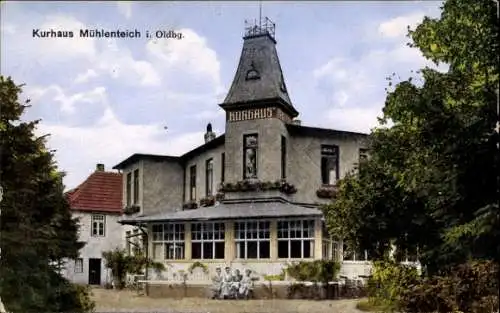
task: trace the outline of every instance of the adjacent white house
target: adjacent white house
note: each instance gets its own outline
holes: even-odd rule
[[[80,257],[75,260],[68,260],[63,271],[64,276],[73,282],[79,284],[102,285],[111,282],[109,271],[102,256],[102,252],[124,246],[123,227],[117,222],[122,212],[122,174],[115,172],[106,172],[103,164],[97,164],[96,170],[80,185],[66,194],[71,207],[73,217],[79,218],[79,241],[85,242],[85,246],[80,251]]]

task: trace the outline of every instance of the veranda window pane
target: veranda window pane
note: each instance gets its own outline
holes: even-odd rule
[[[291,240],[290,242],[291,250],[290,257],[293,258],[301,258],[302,256],[302,241],[300,240]]]
[[[278,241],[278,258],[288,258],[289,256],[288,245],[288,241]]]
[[[260,258],[270,258],[270,242],[268,241],[262,241],[258,244],[260,244]]]
[[[251,242],[247,242],[247,258],[250,259],[254,259],[258,257],[257,248],[257,242],[255,241],[249,241]]]
[[[200,259],[202,258],[201,251],[201,243],[197,242],[193,242],[192,245],[192,259]]]
[[[215,245],[215,254],[214,258],[217,259],[224,259],[225,255],[225,243],[223,242],[216,242]]]

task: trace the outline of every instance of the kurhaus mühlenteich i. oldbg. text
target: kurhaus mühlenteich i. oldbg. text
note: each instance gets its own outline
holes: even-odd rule
[[[72,30],[37,29],[33,29],[32,34],[32,38],[74,38],[78,37],[83,38],[163,38],[182,39],[183,37],[182,33],[174,30],[157,30],[149,31],[151,30],[140,31],[136,29],[118,29],[114,30],[96,29],[79,29],[78,31]]]

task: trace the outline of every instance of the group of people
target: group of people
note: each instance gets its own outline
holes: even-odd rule
[[[212,279],[213,284],[212,287],[212,299],[242,299],[240,298],[248,299],[253,288],[253,281],[251,277],[251,270],[246,268],[245,272],[245,276],[241,275],[239,270],[237,268],[232,274],[230,266],[225,268],[225,272],[223,275],[220,267],[217,267],[215,276]]]

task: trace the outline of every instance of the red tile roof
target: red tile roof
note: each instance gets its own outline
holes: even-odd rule
[[[122,213],[122,174],[111,172],[96,171],[89,176],[85,181],[76,188],[69,191],[66,194],[72,210],[80,211],[97,212]]]

